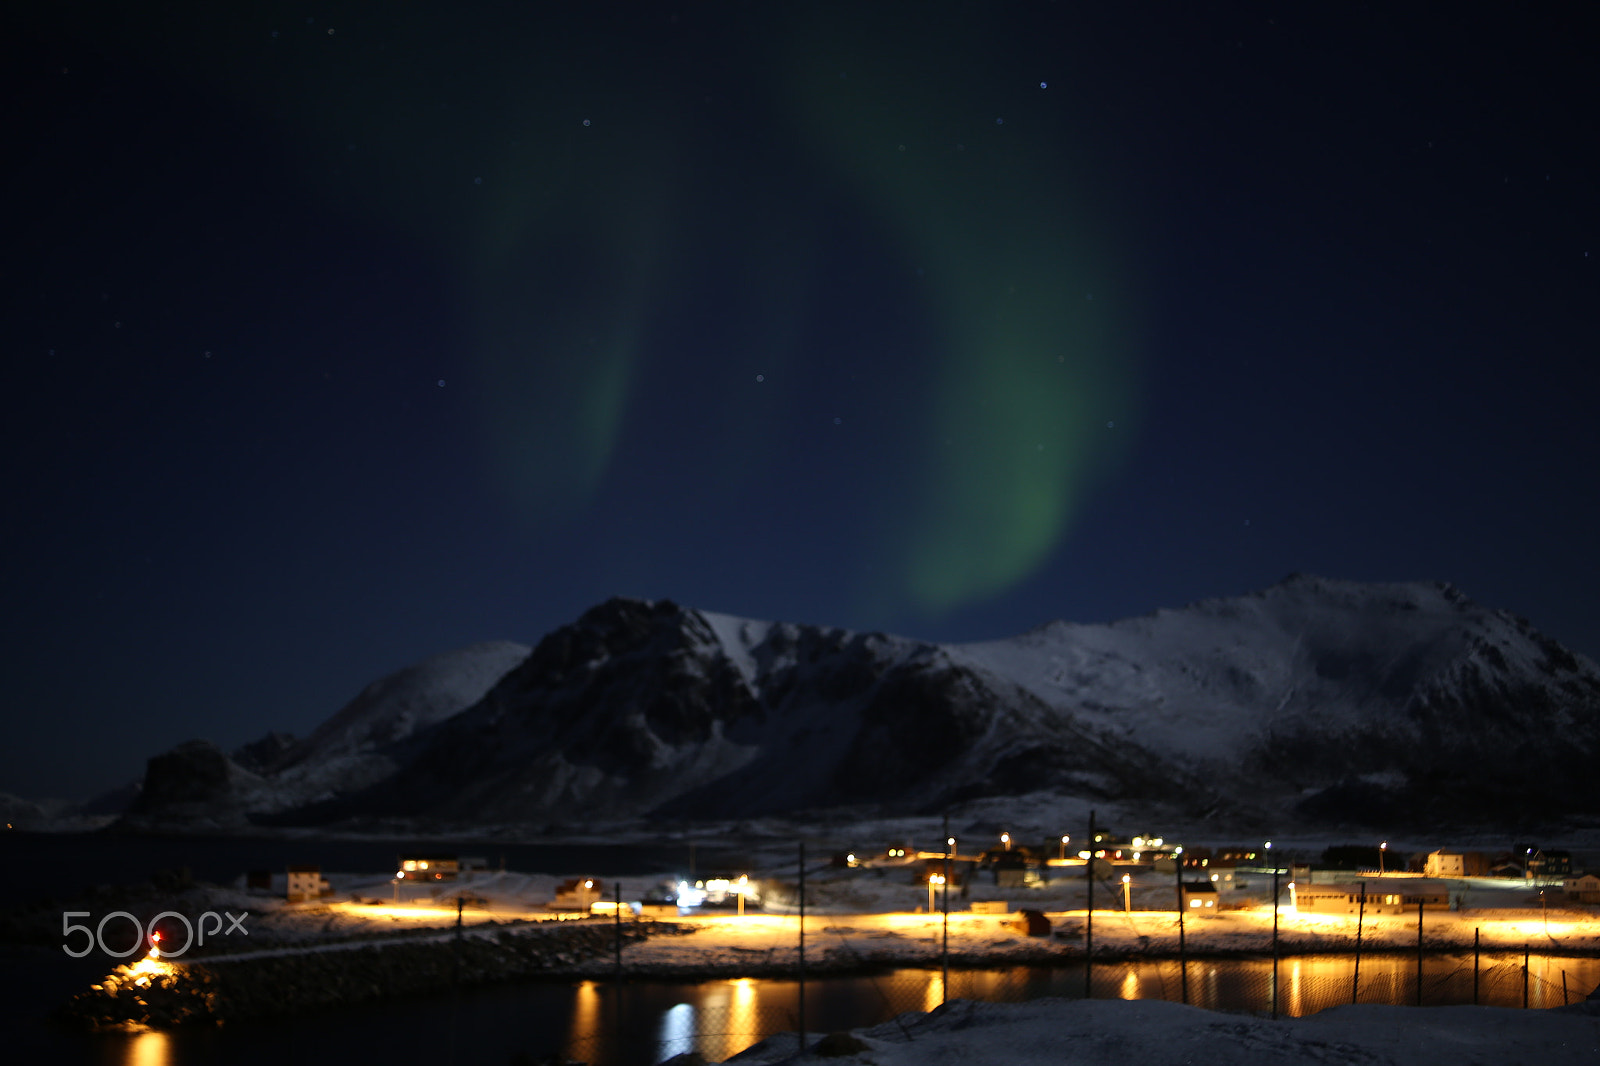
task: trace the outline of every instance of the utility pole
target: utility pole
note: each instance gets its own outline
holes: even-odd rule
[[[1481,927],[1475,928],[1474,945],[1473,990],[1473,1005],[1479,1005],[1479,976]]]
[[[1090,811],[1088,843],[1089,856],[1086,866],[1087,894],[1086,923],[1085,985],[1084,998],[1092,998],[1092,978],[1094,870],[1096,837],[1095,826],[1095,810]]]
[[[1356,942],[1354,975],[1353,980],[1352,1003],[1357,1002],[1359,994],[1359,977],[1365,897],[1366,897],[1365,882],[1361,882],[1358,906],[1358,926]]]
[[[798,1023],[798,1052],[803,1055],[805,1048],[805,914],[805,849],[803,839],[799,844],[798,906],[799,926],[799,940]]]
[[[1183,861],[1181,857],[1182,850],[1180,846],[1174,854],[1175,866],[1177,874],[1176,882],[1180,960],[1181,995],[1183,1004],[1188,1005],[1187,965],[1184,924],[1185,920],[1185,904],[1183,882]]]
[[[622,974],[622,910],[621,903],[620,882],[614,882],[615,900],[615,945],[615,970],[616,978],[620,981]]]
[[[951,860],[951,846],[953,839],[946,832],[944,860],[944,879],[942,899],[943,921],[943,929],[941,1002],[948,1002],[948,983],[949,977],[948,954],[949,926],[949,892],[952,873]],[[948,815],[944,821],[948,829]]]
[[[1278,1016],[1279,996],[1279,885],[1280,871],[1275,864],[1273,870],[1273,932],[1272,939],[1273,961],[1271,1017],[1275,1020]]]
[[[1424,903],[1423,897],[1419,893],[1418,902],[1418,928],[1417,951],[1417,982],[1416,1005],[1420,1007],[1423,1002],[1423,966],[1424,956],[1423,937]]]

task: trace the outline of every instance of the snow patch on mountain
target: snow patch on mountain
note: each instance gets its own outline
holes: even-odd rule
[[[683,818],[755,817],[829,808],[927,812],[989,797],[1043,794],[1282,826],[1293,815],[1318,824],[1412,822],[1443,818],[1516,820],[1528,813],[1600,813],[1600,792],[1590,768],[1600,756],[1600,670],[1513,615],[1481,607],[1446,583],[1366,584],[1295,575],[1261,592],[1099,625],[1054,622],[1011,639],[944,646],[889,635],[739,618],[660,602],[613,598],[547,635],[531,652],[517,645],[487,645],[442,657],[377,683],[252,781],[237,778],[244,810],[281,812],[299,824],[378,818],[534,824],[645,816]]]
[[[306,738],[297,742],[283,734],[271,734],[239,750],[230,759],[205,741],[193,741],[151,761],[143,791],[130,806],[131,824],[203,820],[221,826],[241,823],[250,817],[330,801],[390,777],[416,753],[414,738],[480,700],[493,684],[529,655],[528,646],[498,640],[440,654],[375,681]]]

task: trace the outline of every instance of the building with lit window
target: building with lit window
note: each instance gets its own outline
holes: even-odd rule
[[[1297,885],[1295,895],[1296,908],[1301,912],[1378,916],[1415,914],[1420,904],[1424,910],[1443,911],[1450,909],[1450,897],[1446,887],[1412,878],[1402,881],[1395,879],[1376,879],[1366,886],[1364,902],[1362,884],[1313,884]]]
[[[411,854],[401,856],[398,861],[397,876],[401,881],[414,882],[456,880],[461,869],[459,859],[455,856]]]
[[[1585,903],[1600,903],[1600,876],[1591,873],[1578,877],[1570,877],[1564,880],[1563,887],[1568,898],[1576,902]]]
[[[322,877],[318,866],[292,865],[287,868],[287,889],[286,894],[288,902],[293,903],[312,901],[331,894],[331,888],[328,881]]]
[[[575,878],[563,882],[557,886],[555,897],[552,901],[546,904],[546,909],[556,911],[574,911],[589,912],[594,904],[601,899],[603,892],[601,884],[597,878]]]
[[[1571,854],[1564,850],[1546,850],[1535,847],[1526,850],[1524,858],[1526,878],[1564,878],[1570,876],[1572,872]]]
[[[1450,852],[1439,850],[1428,854],[1423,869],[1424,876],[1433,878],[1488,876],[1490,866],[1488,857],[1480,852]]]
[[[1184,907],[1191,914],[1201,912],[1209,914],[1217,912],[1219,896],[1215,883],[1209,881],[1185,882],[1183,886]]]

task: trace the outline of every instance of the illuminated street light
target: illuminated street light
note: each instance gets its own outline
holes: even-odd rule
[[[934,891],[936,885],[942,885],[946,882],[943,875],[935,874],[929,877],[928,884],[928,906],[927,913],[932,914],[934,910]]]
[[[1060,839],[1060,857],[1063,861],[1066,856],[1066,848],[1070,841],[1070,835],[1063,835]]]
[[[1006,850],[1010,850],[1011,840],[1009,833],[1002,833],[1000,837],[1001,842]]]
[[[1121,879],[1124,893],[1125,905],[1125,912],[1131,912],[1131,880],[1130,875],[1124,874]]]
[[[1387,841],[1380,842],[1380,876],[1382,876],[1384,872],[1384,858],[1387,846]]]

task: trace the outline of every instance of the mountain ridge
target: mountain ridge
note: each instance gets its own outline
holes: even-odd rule
[[[480,676],[505,668],[475,700],[395,740],[368,733],[361,754],[370,773],[310,797],[293,776],[327,785],[334,745],[325,722],[320,756],[285,756],[255,784],[229,770],[218,807],[260,823],[320,825],[400,818],[455,824],[542,824],[575,820],[779,815],[842,806],[877,811],[931,811],[976,798],[1042,791],[1166,810],[1205,809],[1239,821],[1287,812],[1307,824],[1518,818],[1533,810],[1557,816],[1600,813],[1600,794],[1587,771],[1600,753],[1600,669],[1512,614],[1478,605],[1448,582],[1368,584],[1295,574],[1266,589],[1102,624],[1053,621],[1006,640],[942,645],[882,634],[741,618],[657,601],[612,598],[548,634],[524,656],[507,649]],[[172,793],[148,778],[135,821],[153,825],[178,812],[148,798]]]

